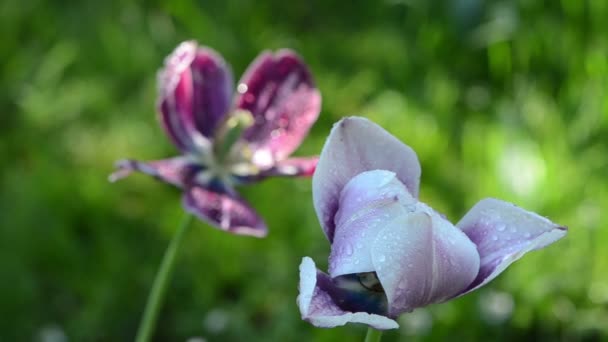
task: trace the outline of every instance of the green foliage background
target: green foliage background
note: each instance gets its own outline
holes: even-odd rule
[[[165,56],[182,40],[195,39],[220,51],[238,76],[261,50],[290,47],[298,51],[310,65],[323,96],[323,113],[297,154],[318,154],[332,124],[342,116],[358,114],[376,121],[416,150],[423,166],[421,198],[456,221],[479,199],[490,196],[509,200],[570,227],[569,236],[548,249],[528,255],[491,284],[473,294],[401,317],[402,329],[385,333],[385,341],[501,340],[608,341],[608,236],[604,211],[608,204],[607,172],[608,168],[608,1],[447,1],[398,0],[341,2],[333,1],[117,1],[58,1],[24,0],[0,2],[0,111],[0,341],[131,341],[160,257],[183,214],[177,190],[140,175],[113,185],[105,181],[115,159],[123,157],[150,159],[172,156],[175,152],[157,125],[155,110],[155,75]],[[230,235],[197,222],[186,240],[158,327],[157,341],[182,341],[197,335],[211,341],[329,341],[362,340],[365,328],[353,325],[329,330],[317,329],[301,320],[295,303],[299,262],[304,255],[312,256],[320,267],[326,267],[329,248],[312,209],[310,180],[273,179],[241,190],[266,219],[272,231],[265,240]]]

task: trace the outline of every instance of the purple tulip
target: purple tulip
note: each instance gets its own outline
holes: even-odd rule
[[[377,125],[365,119],[353,117],[341,120],[334,126],[321,154],[313,179],[314,206],[324,231],[331,244],[331,253],[329,259],[329,275],[317,270],[312,259],[305,257],[300,266],[300,293],[297,301],[303,318],[318,327],[333,327],[352,322],[367,324],[377,329],[398,328],[395,318],[401,314],[430,304],[443,302],[472,291],[488,283],[527,252],[544,247],[566,235],[566,228],[555,224],[545,218],[506,202],[489,198],[480,201],[454,226],[445,217],[417,199],[421,169],[415,152]]]
[[[264,52],[251,64],[239,83],[232,101],[233,81],[230,69],[221,56],[210,48],[199,46],[194,41],[181,43],[165,61],[165,66],[159,73],[159,97],[158,106],[162,125],[170,139],[181,152],[180,156],[163,160],[147,162],[124,160],[117,162],[118,170],[109,177],[113,181],[125,177],[133,171],[142,172],[183,189],[183,202],[186,210],[214,226],[230,232],[261,237],[267,234],[266,225],[256,213],[235,191],[235,186],[250,183],[271,176],[311,176],[314,171],[318,158],[287,158],[299,145],[318,116],[322,98],[305,63],[291,50],[281,50],[276,53]]]

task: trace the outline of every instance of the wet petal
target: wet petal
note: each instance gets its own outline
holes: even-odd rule
[[[297,301],[303,319],[318,327],[328,328],[345,325],[347,323],[363,323],[380,330],[398,328],[398,324],[393,320],[384,316],[365,312],[353,312],[342,309],[338,304],[335,297],[339,295],[342,291],[335,286],[327,275],[317,270],[312,259],[304,257],[300,266],[300,278],[299,293]]]
[[[193,164],[184,157],[177,157],[163,160],[144,162],[129,159],[121,160],[116,163],[116,171],[109,176],[109,181],[114,182],[128,176],[134,171],[141,172],[156,178],[161,181],[172,184],[178,187],[183,187],[192,177],[196,172],[199,167]]]
[[[186,189],[183,198],[183,203],[186,210],[208,223],[220,229],[237,234],[248,235],[259,237],[264,237],[267,233],[267,228],[264,222],[252,208],[243,200],[235,196],[224,193],[212,191],[199,186],[194,186]]]
[[[408,146],[402,143],[379,126],[369,120],[358,117],[346,118],[335,124],[323,148],[313,179],[313,197],[315,209],[324,230],[329,240],[333,241],[335,226],[334,217],[338,209],[339,197],[343,187],[354,177],[361,172],[378,169],[392,171],[405,186],[413,197],[417,199],[421,169],[415,152]]]
[[[375,270],[371,255],[372,246],[378,232],[397,217],[415,209],[416,200],[411,196],[403,184],[397,178],[395,173],[383,170],[375,170],[361,173],[349,181],[342,191],[340,197],[340,206],[335,218],[336,228],[329,261],[329,273],[333,278],[347,274],[370,272]]]
[[[511,264],[530,251],[542,248],[558,240],[566,235],[567,229],[552,222],[546,218],[525,210],[510,203],[495,199],[489,198],[479,201],[456,225],[477,245],[477,249],[481,258],[481,264],[479,273],[474,281],[463,293],[469,292],[483,286],[496,277]]]
[[[304,157],[300,158],[291,158],[280,161],[268,170],[262,171],[261,175],[262,177],[275,176],[297,176],[308,177],[312,176],[315,170],[318,161],[318,157]]]
[[[221,56],[211,49],[197,46],[196,42],[188,41],[179,45],[165,61],[165,68],[159,72],[159,106],[161,121],[168,135],[182,151],[190,151],[197,142],[192,140],[200,139],[204,136],[210,138],[219,121],[227,114],[230,104],[230,97],[233,85],[231,71]]]
[[[378,278],[384,289],[389,303],[389,313],[391,317],[430,304],[444,301],[459,293],[473,281],[479,269],[479,256],[474,245],[463,233],[424,204],[418,202],[416,212],[397,217],[378,233],[372,248],[372,257]]]
[[[239,83],[237,90],[236,107],[251,112],[255,119],[255,124],[244,133],[244,139],[252,144],[254,151],[253,160],[259,167],[269,167],[276,161],[286,158],[298,147],[312,125],[316,120],[320,111],[321,101],[321,95],[314,85],[312,77],[304,62],[293,52],[289,50],[281,50],[274,55],[268,52],[261,54],[250,66]]]

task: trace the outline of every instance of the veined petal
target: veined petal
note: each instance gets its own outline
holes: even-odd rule
[[[481,260],[480,271],[476,278],[463,293],[472,291],[486,284],[503,272],[508,266],[530,251],[542,248],[558,240],[566,235],[568,228],[555,224],[546,218],[525,210],[510,203],[495,199],[487,198],[477,203],[456,225],[476,244]]]
[[[343,119],[334,125],[321,153],[313,179],[313,200],[316,213],[329,240],[333,242],[335,226],[334,218],[337,211],[341,191],[352,178],[365,171],[380,169],[394,172],[399,180],[404,184],[411,195],[417,199],[421,169],[415,152],[379,126],[368,120],[357,116]]]
[[[135,160],[127,159],[116,162],[116,171],[109,176],[109,181],[114,182],[128,176],[134,171],[141,172],[156,178],[161,181],[172,184],[178,187],[182,187],[188,183],[199,167],[193,164],[186,157],[177,157],[168,159],[146,162],[142,162]]]
[[[228,112],[232,87],[232,76],[229,68],[220,55],[211,49],[204,47],[198,47],[195,41],[188,41],[181,44],[166,58],[164,68],[158,74],[159,90],[158,106],[161,122],[168,135],[181,151],[192,151],[199,140],[209,139],[217,124]]]
[[[223,120],[228,113],[230,108],[232,95],[234,87],[232,73],[229,66],[217,52],[207,47],[199,47],[191,66],[191,70],[194,89],[193,92],[193,101],[194,119],[197,130],[205,136],[211,138],[217,127],[219,122]]]
[[[416,201],[409,193],[405,186],[397,178],[395,173],[383,170],[374,170],[361,173],[349,181],[343,189],[340,196],[340,207],[335,216],[336,229],[329,259],[329,274],[334,278],[342,275],[358,273],[371,272],[375,270],[371,254],[372,246],[378,232],[397,217],[409,211],[414,211]]]
[[[378,233],[372,248],[372,256],[377,276],[385,291],[389,305],[389,316],[393,317],[416,308],[444,301],[458,294],[472,282],[479,269],[479,256],[474,245],[461,231],[424,204],[418,203],[416,212],[397,217]]]
[[[398,328],[398,324],[393,320],[387,317],[381,315],[364,312],[352,312],[341,308],[335,298],[343,291],[335,287],[331,279],[325,274],[317,270],[312,259],[304,257],[300,266],[300,278],[299,293],[297,301],[303,319],[318,327],[328,328],[345,325],[347,323],[362,323],[381,330]]]
[[[259,237],[264,237],[267,233],[267,228],[264,222],[252,208],[243,200],[235,196],[226,193],[216,192],[201,186],[193,186],[185,190],[183,197],[183,203],[186,210],[213,226],[226,231],[237,234]]]
[[[312,176],[315,170],[318,161],[318,157],[300,157],[298,158],[291,158],[279,161],[274,166],[267,170],[262,171],[261,174],[262,178],[270,176],[285,176],[289,177],[296,176],[308,177]]]
[[[237,87],[238,96],[235,100],[236,108],[249,111],[255,117],[255,124],[244,132],[243,139],[250,143],[254,151],[253,158],[254,163],[263,168],[272,166],[275,162],[286,158],[298,147],[319,115],[321,104],[321,95],[314,85],[312,77],[308,69],[300,57],[290,50],[280,50],[274,55],[268,52],[262,53],[248,68]]]

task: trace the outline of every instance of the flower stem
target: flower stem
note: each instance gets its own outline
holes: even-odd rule
[[[369,327],[365,338],[365,342],[380,342],[382,337],[382,331],[374,329],[375,328]]]
[[[150,293],[148,297],[143,316],[136,337],[136,342],[148,342],[154,330],[163,298],[169,283],[170,277],[175,264],[176,255],[185,232],[192,221],[192,215],[187,214],[172,239],[164,254],[161,264],[157,273]]]

